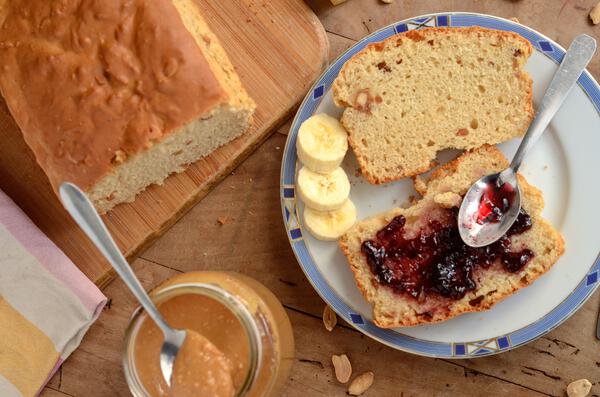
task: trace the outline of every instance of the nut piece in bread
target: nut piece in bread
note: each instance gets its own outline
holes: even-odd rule
[[[348,132],[350,145],[358,160],[362,173],[371,183],[380,184],[425,172],[432,167],[438,151],[448,148],[471,149],[487,144],[496,144],[524,134],[533,116],[532,97],[532,81],[523,68],[532,51],[530,43],[518,34],[478,27],[463,28],[429,28],[409,31],[369,45],[345,63],[333,85],[334,102],[345,109],[341,121]]]
[[[391,287],[378,283],[361,250],[361,243],[372,238],[396,216],[404,215],[407,221],[406,228],[417,225],[426,217],[430,217],[442,207],[436,200],[446,204],[448,200],[440,200],[440,194],[444,193],[446,198],[451,197],[448,192],[463,196],[474,181],[487,174],[500,171],[508,166],[507,160],[497,148],[487,145],[461,155],[455,160],[434,171],[429,181],[415,180],[415,187],[424,197],[414,205],[405,209],[398,208],[357,223],[339,241],[340,246],[347,258],[358,287],[366,299],[374,304],[373,315],[375,324],[384,328],[408,326],[444,321],[463,313],[487,310],[496,303],[529,284],[550,269],[564,251],[564,242],[559,233],[540,215],[543,208],[543,198],[541,192],[530,184],[519,174],[519,179],[522,195],[522,207],[532,218],[532,227],[523,233],[511,236],[512,246],[518,249],[525,247],[533,251],[534,257],[519,271],[511,274],[502,268],[499,260],[487,269],[477,268],[472,274],[477,287],[456,301],[431,292],[424,300],[418,300],[407,294],[394,292]]]

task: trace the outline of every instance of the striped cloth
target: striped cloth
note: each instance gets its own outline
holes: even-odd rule
[[[106,298],[94,284],[81,273],[63,252],[50,241],[4,193],[0,190],[0,397],[36,396],[60,365],[79,344],[83,336],[98,316],[106,302]]]

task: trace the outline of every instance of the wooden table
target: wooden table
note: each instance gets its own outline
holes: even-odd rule
[[[289,125],[281,128],[214,190],[133,263],[134,268],[146,287],[150,288],[176,273],[202,269],[217,269],[237,271],[255,278],[269,287],[284,304],[294,327],[298,356],[282,396],[344,396],[347,387],[335,381],[330,360],[332,354],[347,353],[357,374],[369,370],[375,372],[375,382],[365,396],[564,396],[566,385],[573,380],[585,377],[594,383],[592,394],[600,395],[600,342],[594,338],[597,311],[600,304],[600,296],[597,292],[570,320],[549,334],[525,346],[498,356],[462,361],[424,358],[393,350],[369,339],[345,324],[339,324],[333,332],[327,332],[322,325],[321,316],[324,304],[305,278],[292,253],[283,227],[279,205],[279,176],[281,156]],[[367,33],[396,20],[431,12],[454,10],[483,12],[506,17],[516,16],[522,22],[542,32],[566,46],[576,34],[583,32],[599,37],[600,28],[589,24],[587,15],[596,0],[395,0],[395,4],[383,5],[377,0],[351,0],[341,6],[331,7],[327,0],[309,0],[310,4],[322,21],[330,38],[332,59]],[[78,349],[67,361],[42,393],[43,397],[83,396],[129,396],[121,366],[121,347],[124,328],[136,303],[121,281],[116,279],[104,291],[111,302]],[[600,78],[600,57],[596,56],[589,69]]]

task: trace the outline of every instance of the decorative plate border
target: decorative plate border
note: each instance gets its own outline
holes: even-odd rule
[[[335,60],[311,88],[302,103],[294,119],[284,150],[280,180],[280,193],[283,219],[293,251],[302,269],[317,292],[341,317],[361,332],[378,341],[394,348],[419,355],[446,358],[469,358],[486,356],[510,350],[527,343],[549,332],[561,324],[579,309],[598,287],[600,276],[600,255],[595,261],[587,274],[568,297],[542,318],[526,326],[508,334],[485,340],[456,343],[427,341],[401,334],[392,330],[380,328],[351,309],[326,282],[313,260],[303,238],[296,205],[295,185],[296,155],[294,148],[300,124],[314,113],[325,93],[329,89],[344,63],[368,44],[383,40],[395,34],[409,30],[437,26],[460,27],[476,25],[489,28],[516,32],[528,40],[537,50],[558,63],[562,61],[566,50],[549,38],[523,25],[503,18],[483,14],[458,12],[428,14],[394,23],[374,32],[360,41]],[[593,103],[600,113],[600,87],[587,70],[579,78],[578,83]]]

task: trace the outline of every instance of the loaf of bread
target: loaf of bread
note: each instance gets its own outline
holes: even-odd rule
[[[409,31],[392,37],[382,42],[371,44],[348,61],[341,70],[333,85],[334,100],[337,105],[345,108],[341,121],[349,134],[349,142],[358,160],[362,173],[371,183],[378,184],[422,173],[432,167],[438,151],[448,148],[471,149],[486,144],[495,144],[525,134],[533,115],[532,100],[532,82],[523,68],[532,51],[531,43],[515,33],[475,27],[465,28],[430,28]]]
[[[225,52],[204,21],[193,0],[126,0],[94,1],[0,0],[0,90],[26,141],[56,191],[63,181],[73,182],[86,191],[99,211],[105,212],[118,203],[130,201],[150,184],[160,184],[170,173],[182,171],[186,166],[242,134],[248,126],[255,106],[245,91]]]
[[[462,313],[485,310],[516,291],[528,285],[550,268],[564,251],[563,239],[557,231],[540,216],[543,206],[543,198],[540,191],[532,186],[519,174],[519,181],[522,194],[522,208],[530,217],[529,229],[524,228],[509,237],[511,252],[528,252],[524,266],[507,270],[503,255],[489,262],[487,266],[473,266],[470,276],[474,284],[461,296],[460,291],[452,296],[451,285],[436,286],[432,284],[427,288],[412,295],[393,284],[392,277],[385,280],[375,275],[375,271],[368,261],[362,244],[377,237],[378,232],[402,215],[406,221],[403,231],[396,238],[417,237],[436,244],[446,244],[441,239],[434,241],[428,234],[428,229],[438,222],[456,226],[456,211],[448,208],[459,206],[463,196],[474,181],[486,174],[499,171],[507,167],[508,163],[500,151],[493,146],[485,146],[463,154],[455,160],[434,171],[429,181],[416,178],[414,187],[424,197],[407,209],[398,208],[358,223],[340,239],[340,245],[349,262],[359,288],[366,299],[374,304],[373,315],[376,325],[386,328],[417,325],[447,320]],[[454,258],[453,253],[442,258],[435,258],[422,274],[439,276],[434,266],[442,267],[450,264],[438,263]],[[476,252],[483,255],[486,251],[470,251],[465,245],[462,251],[456,253],[457,262]],[[408,277],[404,286],[410,287],[410,275],[400,274],[402,267],[390,269],[396,279]],[[452,271],[457,272],[451,278],[461,279],[461,271],[451,266],[447,266],[445,276]],[[396,253],[401,260],[414,261],[411,253]]]

